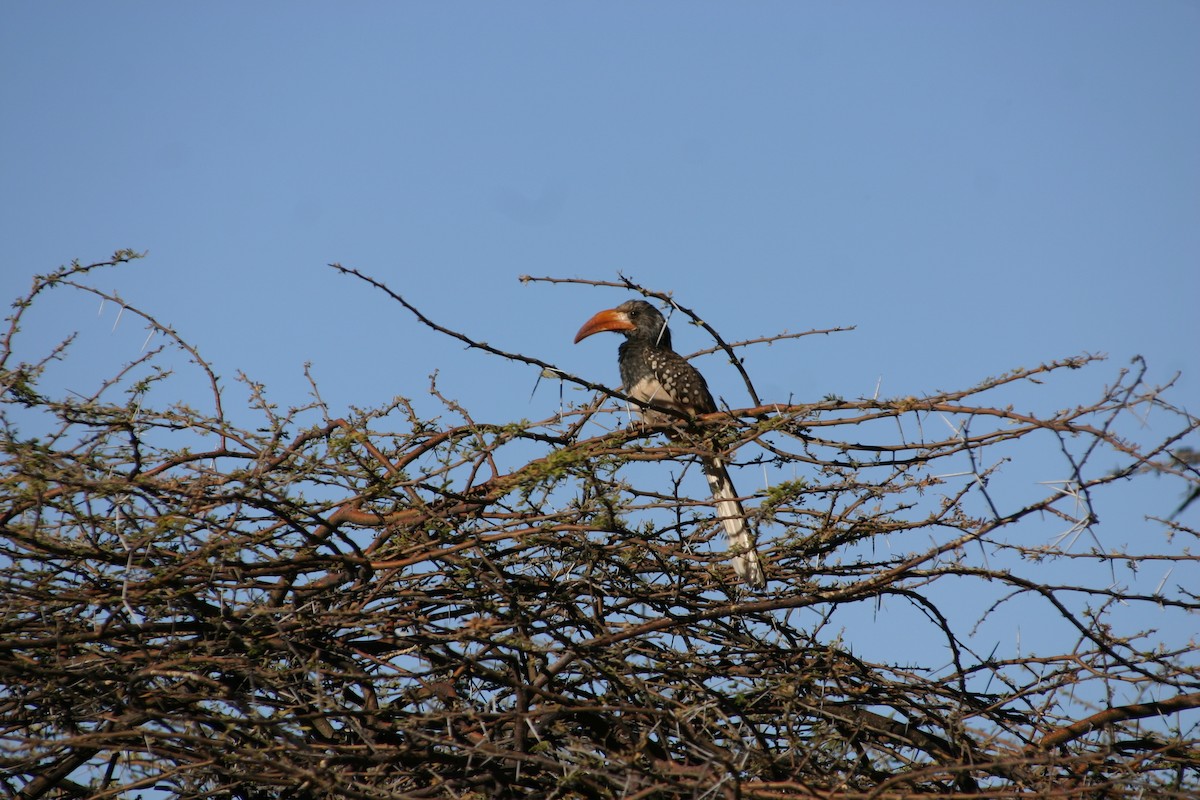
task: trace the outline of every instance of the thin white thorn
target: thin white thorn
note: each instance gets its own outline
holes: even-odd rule
[[[954,434],[956,436],[961,436],[961,428],[956,426],[943,414],[939,411],[939,415],[948,426]]]
[[[1170,567],[1156,588],[1154,592],[1155,596],[1159,594],[1173,571],[1173,567]]]

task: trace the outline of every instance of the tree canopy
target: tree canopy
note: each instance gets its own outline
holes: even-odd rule
[[[694,419],[679,439],[629,421],[624,395],[532,357],[487,345],[432,319],[381,282],[340,266],[360,287],[383,292],[431,331],[595,394],[540,421],[494,419],[430,390],[442,413],[428,416],[410,398],[354,411],[327,409],[319,394],[279,409],[246,377],[250,406],[231,411],[218,369],[168,324],[89,283],[91,274],[137,257],[124,250],[105,263],[71,265],[36,279],[0,337],[0,526],[0,786],[11,797],[354,798],[675,798],[1124,797],[1194,797],[1200,790],[1197,530],[1197,421],[1139,360],[1123,367],[1086,354],[1001,373],[967,388],[902,398],[759,398],[752,361],[755,347],[786,346],[801,333],[727,340],[677,299],[626,280],[574,282],[623,287],[699,325],[739,373],[756,404]],[[82,292],[114,302],[149,326],[155,345],[84,394],[44,387],[48,366],[72,358],[72,341],[28,341],[22,319],[54,292]],[[767,565],[767,589],[748,592],[733,578],[695,456],[716,450],[732,464]],[[1093,392],[1056,411],[1013,405],[1082,370]],[[170,398],[178,375],[160,364],[170,351],[184,353],[208,395]],[[1178,505],[1130,508],[1148,482],[1175,486]]]

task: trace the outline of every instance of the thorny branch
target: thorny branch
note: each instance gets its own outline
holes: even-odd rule
[[[115,797],[155,788],[183,798],[680,797],[830,798],[1195,796],[1200,787],[1197,729],[1200,683],[1194,636],[1200,578],[1195,529],[1186,515],[1161,519],[1200,485],[1194,458],[1198,425],[1137,362],[1091,398],[1051,413],[1014,410],[1067,370],[1104,370],[1096,356],[1071,357],[925,397],[775,404],[758,398],[750,378],[753,348],[803,335],[752,336],[728,344],[692,310],[631,281],[536,280],[628,289],[669,304],[702,326],[742,372],[753,406],[702,417],[739,473],[768,479],[746,502],[768,561],[769,588],[751,595],[734,588],[702,482],[689,470],[708,440],[661,438],[659,428],[621,428],[596,401],[532,423],[497,423],[430,390],[456,424],[424,419],[408,400],[334,419],[322,402],[279,411],[250,384],[257,424],[238,426],[224,416],[214,370],[174,330],[109,294],[199,365],[216,397],[215,416],[156,403],[153,389],[171,379],[160,348],[140,356],[88,396],[57,396],[42,378],[48,363],[71,357],[71,342],[18,349],[23,314],[63,289],[105,296],[81,282],[87,273],[134,257],[123,252],[109,262],[66,268],[36,281],[0,338],[0,380],[4,462],[0,478],[0,788],[13,797]],[[432,330],[501,358],[537,367],[610,398],[621,394],[437,323],[379,281],[338,266],[382,291]],[[1162,506],[1119,512],[1170,481],[1177,491]],[[1086,529],[1093,549],[1073,546]]]

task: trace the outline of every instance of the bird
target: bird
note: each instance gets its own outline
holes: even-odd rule
[[[596,333],[608,331],[623,333],[625,340],[618,349],[619,370],[624,393],[639,402],[678,412],[690,417],[718,411],[717,406],[701,373],[672,348],[671,334],[663,315],[651,304],[642,300],[630,300],[616,307],[598,312],[582,326],[575,338],[575,344]],[[743,582],[753,588],[762,588],[766,581],[755,538],[724,461],[718,454],[700,456],[701,467],[707,479],[729,546],[733,570]],[[652,425],[683,422],[677,416],[644,406],[639,413],[644,423]]]

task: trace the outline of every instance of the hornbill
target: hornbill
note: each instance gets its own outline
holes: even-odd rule
[[[635,400],[693,416],[717,411],[717,407],[702,375],[689,363],[672,349],[670,331],[661,313],[648,302],[632,299],[615,308],[601,311],[585,323],[576,336],[576,343],[593,334],[605,331],[622,332],[627,340],[619,346],[619,366],[624,392]],[[717,455],[705,455],[699,460],[707,479],[730,547],[732,565],[738,577],[751,587],[762,588],[766,583],[753,532],[747,524],[744,511],[723,460]],[[657,425],[681,420],[650,408],[642,408],[640,414],[645,423]]]

